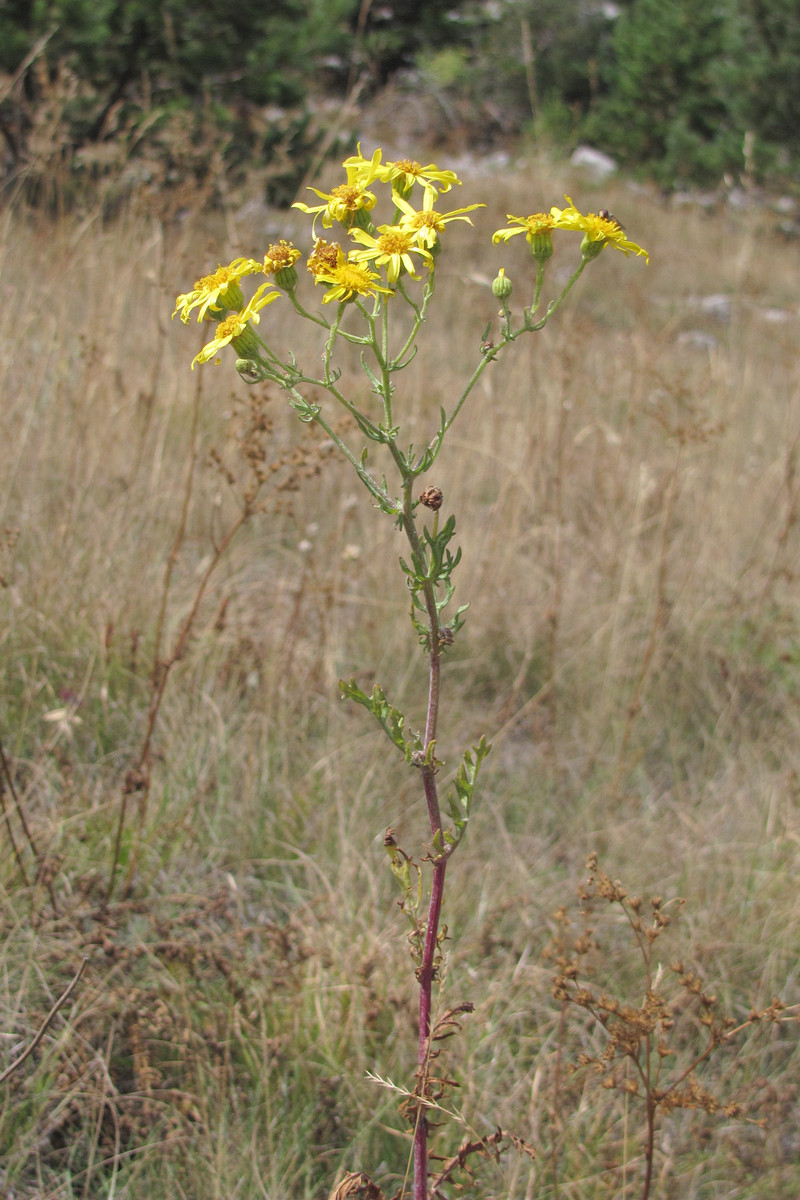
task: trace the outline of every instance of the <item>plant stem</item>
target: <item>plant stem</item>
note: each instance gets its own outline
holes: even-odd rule
[[[652,1177],[655,1142],[655,1132],[656,1102],[652,1095],[648,1095],[647,1102],[647,1134],[645,1154],[645,1177],[643,1183],[642,1200],[649,1200]]]
[[[427,1074],[430,1049],[430,1026],[433,973],[445,879],[447,858],[442,857],[434,863],[430,902],[423,955],[423,962],[418,974],[420,986],[419,1011],[419,1039],[418,1068],[420,1080],[424,1081]],[[427,1200],[428,1125],[425,1110],[419,1110],[414,1136],[414,1200]],[[422,1082],[423,1096],[427,1090],[427,1083]]]
[[[434,853],[431,891],[421,965],[417,973],[419,984],[418,1057],[418,1073],[420,1097],[424,1098],[427,1092],[427,1075],[430,1049],[432,986],[436,970],[436,959],[447,859],[444,850],[443,828],[435,776],[436,770],[435,758],[429,751],[436,739],[440,696],[441,666],[441,652],[439,638],[439,618],[433,582],[427,581],[422,588],[428,619],[429,641],[429,677],[427,711],[423,747],[425,762],[421,769],[426,802],[433,841],[440,849]],[[414,1135],[414,1200],[427,1200],[428,1156],[428,1125],[425,1109],[419,1108]],[[417,569],[421,569],[426,562],[426,555],[416,527],[411,496],[412,479],[408,476],[404,481],[403,525]]]

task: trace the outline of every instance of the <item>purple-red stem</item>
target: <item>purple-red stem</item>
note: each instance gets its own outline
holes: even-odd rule
[[[429,629],[429,684],[425,734],[423,744],[426,764],[422,769],[423,784],[434,847],[433,869],[431,891],[421,965],[419,971],[418,1075],[421,1100],[426,1094],[425,1082],[430,1051],[432,991],[447,860],[444,851],[443,829],[435,776],[435,758],[433,754],[427,763],[429,748],[436,738],[440,692],[440,671],[441,661],[439,620],[434,587],[430,581],[423,586]],[[414,1138],[414,1200],[428,1200],[428,1126],[425,1108],[421,1105],[417,1110]],[[408,497],[404,525],[418,567],[424,566],[426,558],[415,527]]]
[[[441,859],[434,864],[430,902],[423,955],[423,962],[419,972],[420,993],[419,1006],[419,1051],[418,1058],[420,1079],[425,1079],[429,1049],[432,988],[434,964],[445,879],[446,859]],[[427,1200],[428,1129],[426,1111],[421,1106],[417,1112],[417,1120],[414,1137],[414,1200]]]

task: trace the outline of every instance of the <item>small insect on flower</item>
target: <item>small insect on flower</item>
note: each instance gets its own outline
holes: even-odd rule
[[[598,213],[599,217],[612,223],[624,230],[624,225],[611,213],[606,209],[601,209]]]

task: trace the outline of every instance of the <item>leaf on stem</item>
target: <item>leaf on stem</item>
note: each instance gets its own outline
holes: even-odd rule
[[[491,751],[491,745],[483,735],[478,744],[465,752],[453,783],[454,791],[448,798],[448,812],[453,824],[453,829],[444,831],[444,840],[449,853],[458,845],[464,835],[470,814],[472,798],[481,764]],[[434,846],[441,852],[445,846]]]
[[[401,750],[407,762],[411,762],[414,755],[421,753],[423,748],[419,734],[413,732],[407,740],[404,735],[405,715],[390,704],[380,686],[376,684],[370,697],[363,692],[352,678],[348,681],[339,680],[339,688],[342,695],[365,707],[374,716],[378,723],[396,747]]]

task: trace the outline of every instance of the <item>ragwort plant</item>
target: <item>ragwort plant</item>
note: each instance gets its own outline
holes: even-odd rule
[[[399,378],[418,353],[420,336],[435,294],[437,265],[456,222],[468,222],[478,203],[444,212],[439,200],[461,182],[452,171],[407,160],[385,163],[380,149],[367,159],[359,152],[344,162],[345,180],[327,193],[312,187],[319,203],[294,205],[311,218],[312,247],[304,262],[319,305],[306,307],[298,271],[301,250],[285,240],[269,246],[262,260],[241,257],[198,280],[192,290],[178,297],[175,312],[187,323],[192,313],[211,324],[213,334],[191,365],[212,363],[227,345],[234,349],[236,370],[247,384],[268,383],[282,390],[301,422],[316,422],[349,464],[377,510],[403,532],[408,548],[399,563],[410,602],[410,620],[428,662],[427,708],[423,730],[414,732],[379,684],[367,695],[354,679],[339,682],[342,695],[367,709],[419,779],[429,826],[427,847],[419,863],[402,849],[389,829],[384,842],[402,894],[400,905],[411,923],[410,944],[419,991],[417,1072],[413,1089],[403,1089],[402,1110],[413,1132],[413,1200],[429,1200],[473,1155],[494,1156],[508,1143],[529,1151],[521,1140],[499,1130],[489,1138],[469,1138],[435,1175],[428,1162],[433,1110],[440,1111],[453,1084],[436,1064],[438,1042],[456,1032],[465,1004],[432,1021],[432,988],[440,973],[446,929],[441,920],[447,868],[466,832],[479,771],[490,747],[485,738],[464,752],[445,796],[440,792],[438,748],[442,660],[461,630],[467,605],[453,606],[454,576],[461,554],[455,544],[456,516],[442,518],[443,494],[435,482],[420,483],[434,469],[448,435],[481,376],[522,336],[543,331],[584,271],[608,246],[647,258],[646,251],[628,239],[621,225],[606,211],[584,215],[572,204],[523,217],[508,216],[509,225],[492,235],[495,245],[524,234],[531,253],[521,290],[526,300],[519,314],[511,310],[512,280],[501,267],[491,289],[500,306],[497,322],[488,322],[459,396],[429,415],[430,431],[421,449],[408,442],[403,433],[405,406]],[[319,327],[322,370],[300,361],[262,328],[266,308],[279,300],[292,306],[298,318]],[[560,293],[543,304],[543,291],[555,234],[580,235],[578,262]],[[355,347],[369,387],[369,403],[353,398],[342,385],[342,344]],[[380,1198],[381,1189],[361,1172],[344,1177],[335,1191],[337,1198],[357,1193]],[[246,301],[241,281],[265,276]],[[380,446],[388,469],[377,472],[374,460]]]

